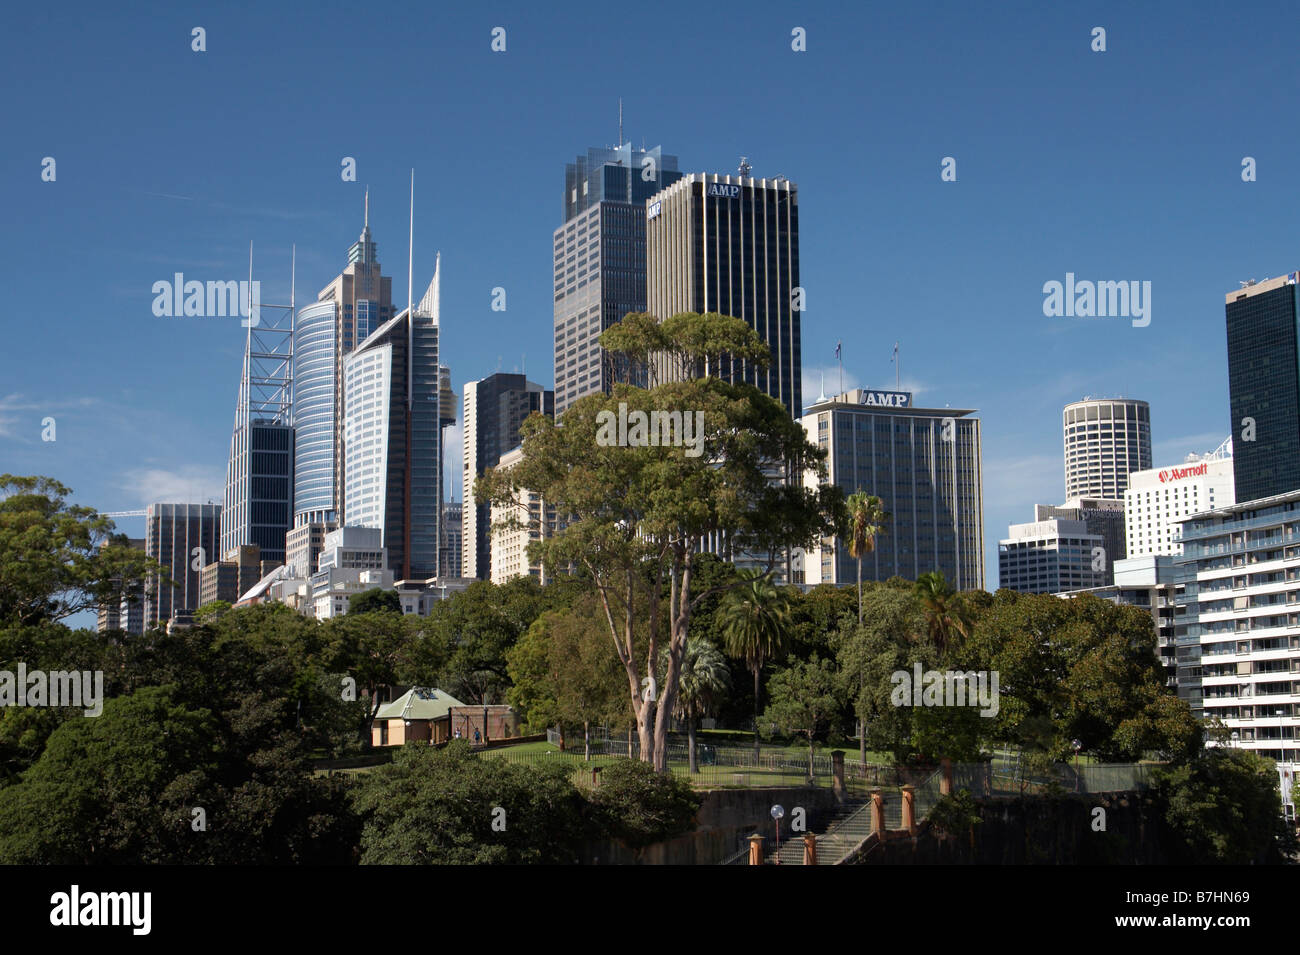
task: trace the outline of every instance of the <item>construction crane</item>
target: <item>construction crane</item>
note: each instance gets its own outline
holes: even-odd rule
[[[101,516],[112,518],[133,517],[142,517],[147,516],[147,511],[143,509],[138,510],[119,511],[109,512],[101,512]]]

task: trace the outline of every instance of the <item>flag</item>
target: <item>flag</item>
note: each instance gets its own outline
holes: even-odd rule
[[[841,354],[842,342],[837,342],[835,353],[837,360],[841,358]]]
[[[898,356],[898,342],[895,342],[893,353],[892,358],[891,356],[891,361],[896,361]]]

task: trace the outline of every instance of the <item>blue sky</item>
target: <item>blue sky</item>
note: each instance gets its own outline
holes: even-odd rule
[[[245,278],[250,239],[266,301],[287,301],[290,245],[297,243],[298,302],[307,302],[340,271],[361,226],[363,188],[370,186],[372,231],[397,299],[405,297],[408,170],[416,168],[415,283],[418,297],[441,250],[443,354],[456,384],[525,365],[530,378],[552,384],[551,233],[560,222],[564,164],[589,146],[614,143],[621,95],[627,139],[678,154],[683,171],[733,172],[744,154],[758,176],[788,175],[800,187],[805,399],[836,382],[834,344],[843,340],[846,385],[893,387],[892,343],[901,341],[903,384],[923,407],[975,407],[983,418],[987,586],[996,586],[996,546],[1008,523],[1031,519],[1033,503],[1061,503],[1061,406],[1089,394],[1149,400],[1157,465],[1214,448],[1229,431],[1223,297],[1238,281],[1296,270],[1294,4],[1188,4],[751,4],[708,10],[697,4],[610,5],[478,4],[457,12],[429,3],[192,5],[25,4],[10,11],[0,40],[5,144],[0,153],[6,336],[0,354],[0,472],[53,475],[101,510],[135,509],[155,500],[220,499],[244,338],[237,319],[154,317],[152,284],[180,272],[196,280]],[[1151,322],[1044,317],[1042,285],[1070,272],[1082,279],[1151,281]],[[342,157],[357,158],[358,182],[340,180]],[[940,160],[957,159],[957,182],[940,182]],[[1106,28],[1107,52],[1090,50],[1092,27]],[[1241,181],[1244,156],[1257,159],[1258,182]],[[506,53],[490,50],[493,27],[506,27]],[[56,417],[57,441],[41,441],[43,417]],[[191,51],[192,27],[205,28],[207,52]],[[791,51],[793,28],[806,29],[807,52]],[[507,311],[490,309],[495,286],[507,289]],[[57,180],[40,181],[45,156],[56,159]],[[127,518],[119,527],[138,535],[144,521]]]

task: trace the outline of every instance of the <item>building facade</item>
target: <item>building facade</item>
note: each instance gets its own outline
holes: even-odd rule
[[[215,504],[179,504],[157,503],[146,507],[145,554],[162,565],[162,575],[148,580],[145,587],[143,626],[148,629],[169,624],[174,616],[188,616],[201,605],[201,569],[218,551],[223,506]],[[169,585],[164,578],[169,578],[175,585]]]
[[[530,414],[536,412],[550,416],[555,413],[555,392],[527,380],[523,375],[498,373],[465,386],[463,405],[462,487],[463,491],[460,577],[490,579],[492,571],[491,551],[490,510],[488,503],[478,501],[474,493],[474,481],[489,469],[496,466],[504,453],[520,445],[522,424]]]
[[[882,581],[897,575],[913,581],[923,573],[940,571],[959,591],[984,587],[982,464],[980,421],[971,410],[913,408],[911,393],[856,390],[813,405],[800,420],[809,441],[827,452],[828,479],[848,495],[860,490],[879,496],[890,515],[872,553],[863,559],[862,579]],[[847,542],[828,539],[804,559],[804,584],[851,583],[857,579],[857,562],[849,556]],[[816,475],[808,473],[804,484],[815,487]]]
[[[528,547],[530,542],[553,537],[557,531],[556,508],[544,501],[540,494],[525,489],[517,493],[514,506],[492,503],[490,510],[491,534],[491,582],[501,585],[516,577],[530,575],[544,584],[548,578],[547,568],[540,562],[530,557]],[[523,460],[523,448],[516,447],[502,456],[496,467],[503,470],[511,468]],[[502,526],[513,519],[518,525],[513,527]]]
[[[435,265],[434,279],[413,313],[407,309],[368,336],[344,361],[345,423],[345,526],[381,528],[392,574],[398,579],[437,577],[441,491],[441,400],[438,355],[439,265]]]
[[[1052,594],[1106,586],[1106,577],[1103,554],[1104,540],[1100,535],[1090,533],[1085,521],[1058,518],[1050,520],[1009,526],[1007,537],[999,541],[999,588],[1025,593]]]
[[[1080,498],[1067,501],[1062,506],[1035,505],[1035,521],[1040,522],[1058,518],[1082,521],[1086,524],[1089,532],[1102,538],[1105,560],[1105,584],[1114,584],[1114,563],[1126,556],[1124,501],[1089,498]]]
[[[1297,330],[1300,314],[1297,302],[1300,274],[1295,272],[1259,283],[1244,283],[1244,287],[1225,296],[1231,418],[1234,437],[1242,438],[1234,442],[1235,500],[1250,501],[1300,489],[1300,335]]]
[[[319,570],[311,575],[310,582],[313,615],[319,620],[347,614],[351,596],[366,590],[377,588],[393,589],[394,578],[383,543],[384,532],[378,528],[347,526],[328,534],[319,563]]]
[[[592,148],[566,167],[563,224],[553,232],[554,354],[556,413],[560,413],[583,395],[608,391],[616,373],[611,357],[600,348],[598,340],[602,332],[631,312],[646,311],[646,201],[661,189],[680,179],[676,157],[663,153],[662,148],[634,150],[629,142],[613,149]]]
[[[452,579],[461,579],[463,516],[463,505],[459,502],[447,501],[443,503],[440,530],[442,536],[441,551],[439,564],[440,576]]]
[[[1064,451],[1066,499],[1089,498],[1123,502],[1131,472],[1152,468],[1152,460],[1149,404],[1144,401],[1125,399],[1087,399],[1067,405],[1063,413]]]
[[[116,630],[135,635],[143,634],[144,628],[144,585],[138,581],[133,585],[123,585],[120,579],[114,578],[117,585],[117,596],[101,604],[97,609],[97,633],[103,633]],[[127,538],[127,546],[141,552],[146,551],[146,542],[144,538]],[[107,540],[101,546],[107,545]]]
[[[244,544],[257,544],[264,559],[283,564],[286,551],[286,537],[292,521],[294,481],[294,428],[289,424],[267,419],[255,419],[234,431],[222,519],[220,545],[222,554]]]
[[[786,178],[756,179],[745,176],[689,174],[653,196],[645,207],[647,290],[647,311],[663,319],[682,312],[719,313],[744,320],[771,350],[771,363],[765,370],[748,361],[723,359],[719,368],[708,371],[732,382],[745,381],[784,404],[794,418],[802,414],[800,313],[805,304],[800,286],[798,188]],[[665,359],[658,370],[662,381],[700,376],[705,369],[681,367]]]
[[[1126,542],[1128,557],[1182,554],[1181,521],[1192,515],[1235,503],[1234,476],[1231,442],[1227,441],[1220,450],[1204,456],[1190,455],[1183,464],[1136,472],[1130,476],[1125,498]]]
[[[1300,716],[1300,554],[1300,495],[1300,491],[1215,508],[1182,521],[1183,553],[1173,559],[1184,588],[1179,618],[1177,655],[1179,695],[1187,700],[1196,716],[1221,720],[1228,738],[1224,742],[1292,765],[1299,757],[1296,730]]]
[[[261,560],[259,548],[254,544],[240,546],[222,555],[221,560],[209,562],[200,571],[200,606],[219,600],[234,605],[265,576],[281,564]]]

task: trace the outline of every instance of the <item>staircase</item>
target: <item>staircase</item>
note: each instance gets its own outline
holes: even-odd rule
[[[834,864],[867,836],[871,830],[870,800],[863,798],[849,798],[837,806],[824,830],[817,833],[817,852],[819,865]],[[779,852],[779,865],[803,865],[804,845],[802,834],[795,833],[787,840],[783,840]],[[773,847],[764,859],[767,864],[778,864],[778,851]]]

